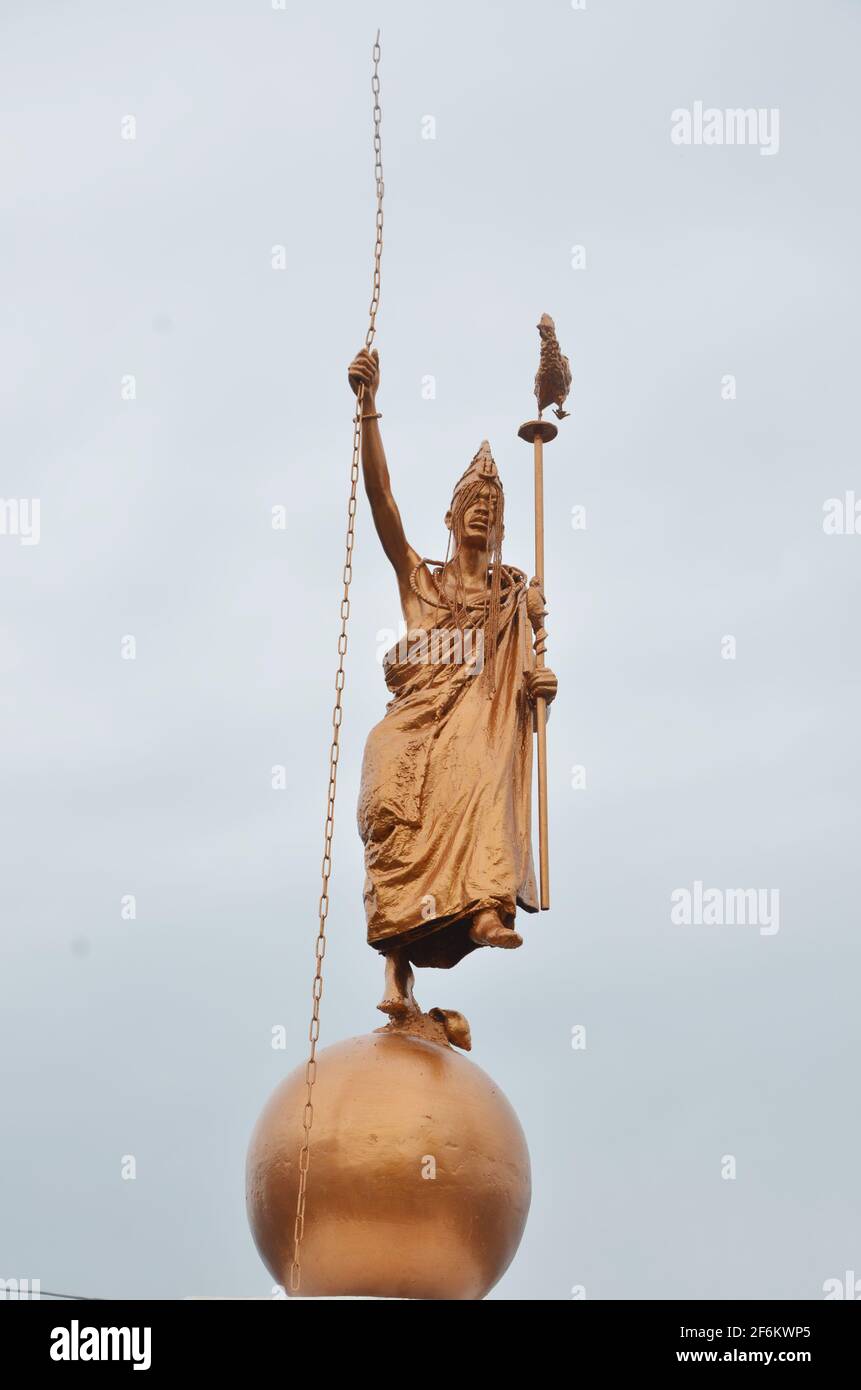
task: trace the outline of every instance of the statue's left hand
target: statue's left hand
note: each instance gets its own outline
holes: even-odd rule
[[[536,668],[526,673],[526,685],[527,693],[531,701],[535,702],[538,698],[543,698],[549,706],[556,697],[558,686],[557,676],[548,668]]]
[[[536,634],[543,625],[543,619],[547,612],[546,598],[538,579],[533,577],[526,591],[526,600],[527,614],[531,625]]]

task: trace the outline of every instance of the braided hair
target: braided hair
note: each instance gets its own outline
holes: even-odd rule
[[[456,486],[451,501],[451,524],[445,564],[449,564],[452,536],[459,537],[467,510],[488,485],[496,491],[497,504],[488,531],[487,542],[488,562],[490,573],[489,591],[485,599],[483,627],[483,668],[481,678],[489,697],[495,692],[495,667],[501,603],[502,542],[504,506],[504,493],[494,464],[491,472],[482,473],[475,467],[486,446],[483,445]],[[456,554],[454,558],[455,580],[455,620],[468,619],[459,567]]]

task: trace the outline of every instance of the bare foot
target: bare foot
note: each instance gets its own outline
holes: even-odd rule
[[[513,928],[505,926],[496,910],[486,909],[475,914],[469,933],[470,938],[476,945],[512,949],[523,945],[523,939]]]
[[[385,956],[385,988],[383,998],[376,1008],[393,1018],[401,1018],[420,1011],[413,994],[414,975],[408,957],[404,951],[396,948]]]
[[[411,1013],[418,1012],[418,1006],[404,997],[393,997],[385,996],[377,1005],[378,1010],[393,1018],[402,1018]]]

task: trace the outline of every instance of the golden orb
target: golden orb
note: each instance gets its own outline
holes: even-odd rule
[[[531,1197],[530,1163],[525,1137],[512,1106],[486,1072],[449,1047],[403,1031],[385,1030],[332,1045],[318,1053],[304,1236],[301,1249],[301,1296],[358,1296],[457,1300],[482,1299],[501,1277],[516,1253],[525,1225]],[[249,1220],[260,1255],[276,1280],[289,1292],[305,1095],[305,1064],[280,1083],[260,1116],[248,1150],[246,1189]]]

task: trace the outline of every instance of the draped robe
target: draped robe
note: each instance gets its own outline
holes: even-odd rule
[[[434,660],[434,639],[445,653],[436,624],[451,620],[433,612],[383,659],[386,683],[393,696],[383,719],[371,731],[363,755],[357,823],[365,848],[365,904],[369,944],[382,952],[405,945],[412,964],[448,968],[474,948],[468,934],[474,912],[495,907],[503,921],[512,926],[517,906],[536,913],[538,902],[531,846],[531,791],[533,712],[525,687],[525,674],[534,664],[523,573],[506,565],[504,575],[511,585],[503,595],[496,648],[495,688],[491,694],[481,675],[480,642],[474,642],[468,660]]]

